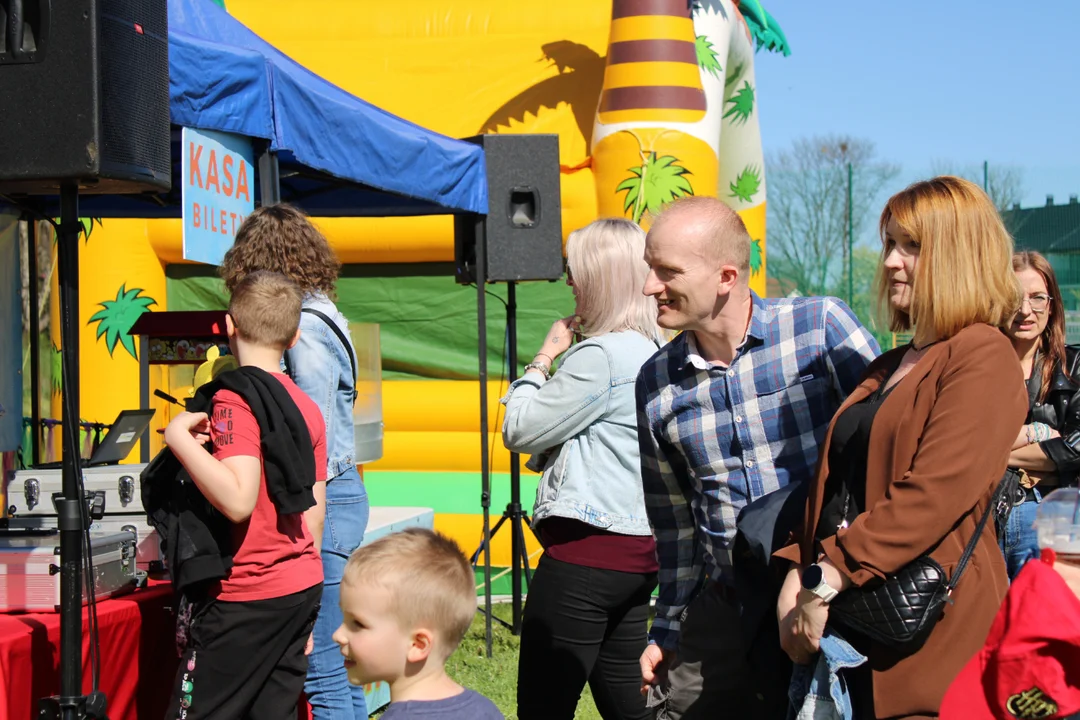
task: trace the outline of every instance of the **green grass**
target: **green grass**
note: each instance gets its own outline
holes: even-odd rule
[[[499,708],[508,720],[516,720],[516,685],[519,643],[519,638],[497,622],[492,623],[492,657],[488,659],[485,652],[485,625],[484,616],[478,613],[461,645],[447,663],[447,671],[457,682],[490,698]],[[578,704],[575,720],[601,720],[587,685]],[[511,605],[504,603],[493,606],[494,614],[509,622],[512,615]]]

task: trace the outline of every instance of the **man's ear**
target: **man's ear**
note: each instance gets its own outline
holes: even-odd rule
[[[286,349],[290,349],[294,347],[298,342],[301,336],[301,329],[298,327],[295,334],[290,342],[287,344]]]
[[[231,314],[226,313],[226,325],[227,337],[231,339],[236,336],[236,327]]]
[[[721,265],[718,281],[718,295],[726,295],[730,294],[732,290],[740,281],[740,271],[736,266],[728,264]]]
[[[407,661],[413,663],[418,663],[426,661],[433,651],[434,647],[434,632],[426,628],[419,628],[413,631],[411,639],[411,644],[407,652]]]

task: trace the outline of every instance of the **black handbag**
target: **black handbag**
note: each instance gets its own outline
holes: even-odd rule
[[[1007,468],[1002,480],[1001,499],[997,504],[994,517],[999,545],[1006,533],[1009,517],[1014,509],[1025,501],[1025,494],[1022,482],[1022,471],[1012,468]]]
[[[951,577],[947,578],[944,569],[928,555],[923,555],[880,583],[868,586],[851,588],[839,594],[829,605],[829,621],[840,628],[905,655],[913,654],[924,645],[934,627],[943,614],[946,603],[951,603],[950,597],[961,578],[990,517],[997,514],[999,505],[1010,500],[1004,497],[1007,483],[1005,478],[999,483],[988,507],[966,547]]]

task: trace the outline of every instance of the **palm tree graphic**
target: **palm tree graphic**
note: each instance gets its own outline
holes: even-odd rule
[[[752,240],[750,258],[750,267],[752,276],[756,276],[761,272],[763,265],[763,251],[761,239],[756,238]]]
[[[761,184],[760,169],[752,165],[747,165],[739,174],[734,182],[729,183],[730,194],[729,197],[737,198],[747,203],[752,202],[754,196],[759,192]]]
[[[108,352],[112,355],[118,340],[134,359],[138,359],[133,337],[128,333],[136,320],[152,305],[158,304],[154,298],[141,295],[142,288],[126,289],[126,283],[121,285],[114,300],[107,300],[97,303],[104,308],[91,316],[88,323],[98,322],[96,338],[100,339],[104,334]]]
[[[656,152],[648,152],[641,166],[627,169],[633,175],[627,178],[616,187],[616,193],[625,191],[624,212],[629,212],[633,207],[632,220],[639,224],[646,211],[654,215],[666,204],[681,197],[694,195],[693,188],[687,176],[691,174],[689,170],[679,164],[678,158],[668,155],[658,157]]]
[[[708,72],[715,78],[719,78],[719,74],[723,72],[722,67],[718,59],[718,55],[713,45],[705,35],[697,35],[695,38],[695,48],[697,61],[702,70]]]
[[[723,116],[725,118],[731,117],[733,123],[745,123],[753,111],[754,103],[754,91],[749,82],[744,80],[743,85],[732,98],[725,102],[731,106]]]

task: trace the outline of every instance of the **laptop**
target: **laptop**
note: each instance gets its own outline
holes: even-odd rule
[[[90,458],[81,460],[82,467],[114,465],[124,460],[147,429],[155,413],[155,409],[122,411],[107,431]],[[53,469],[62,467],[62,461],[37,464],[34,469]]]

